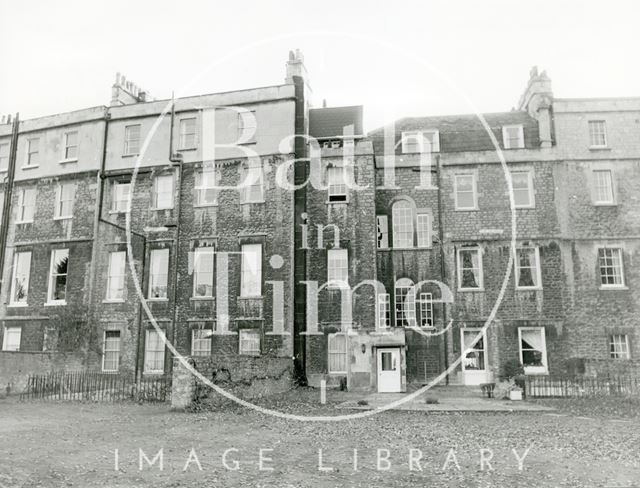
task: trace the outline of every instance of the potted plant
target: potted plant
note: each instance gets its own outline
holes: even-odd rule
[[[505,362],[502,369],[502,390],[504,393],[503,397],[511,400],[518,401],[523,399],[525,382],[524,367],[517,359],[512,359]]]

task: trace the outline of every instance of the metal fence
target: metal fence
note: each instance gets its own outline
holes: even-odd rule
[[[528,376],[526,382],[526,395],[529,397],[541,398],[548,397],[582,397],[605,396],[640,396],[640,380],[636,377],[612,376],[589,377],[564,377]]]
[[[109,373],[86,371],[80,372],[53,372],[45,374],[29,375],[27,382],[27,387],[19,397],[23,400],[79,400],[105,402],[127,401],[146,402],[162,402],[170,400],[171,384],[171,377],[144,377],[136,381],[132,374]]]

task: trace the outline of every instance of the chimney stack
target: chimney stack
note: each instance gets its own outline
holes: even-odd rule
[[[140,102],[144,102],[152,100],[148,91],[141,88],[131,81],[126,79],[124,75],[117,73],[115,82],[112,87],[112,96],[110,105],[113,106],[127,105]]]
[[[308,100],[312,92],[307,71],[304,62],[304,57],[299,48],[294,51],[289,51],[289,58],[286,64],[286,73],[285,84],[294,84],[293,77],[299,77],[304,81],[305,89],[305,99]]]
[[[551,86],[551,81],[544,70],[538,74],[538,69],[535,65],[530,71],[530,77],[525,91],[519,100],[518,109],[527,111],[530,115],[538,121],[539,129],[540,146],[544,148],[551,147],[552,143],[552,135],[551,112],[553,100],[553,94]]]

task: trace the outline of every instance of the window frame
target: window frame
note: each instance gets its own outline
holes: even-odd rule
[[[29,285],[31,268],[32,251],[17,251],[14,255],[11,279],[11,284],[9,302],[8,306],[13,307],[24,307],[28,306]],[[15,300],[17,278],[16,273],[19,268],[19,263],[21,255],[28,255],[28,261],[26,277],[23,288],[25,289],[24,300]]]
[[[180,119],[179,126],[179,150],[181,151],[197,149],[198,145],[197,132],[197,117],[194,116],[190,117],[185,117]],[[188,132],[184,129],[186,129],[187,123],[190,123],[193,122],[193,132]],[[192,144],[188,145],[188,137],[192,137]]]
[[[18,199],[18,215],[16,220],[16,224],[33,223],[35,218],[37,190],[34,186],[30,186],[21,188]],[[26,197],[27,192],[33,192],[33,197],[32,201],[29,205],[25,205],[25,200],[30,200],[24,197]],[[30,215],[30,219],[25,219],[25,209],[31,208]]]
[[[342,248],[333,248],[327,250],[327,283],[328,288],[342,288],[348,286],[349,282],[349,256],[348,249]],[[332,274],[339,277],[337,278],[332,278]],[[344,280],[340,278],[344,276]]]
[[[241,245],[240,288],[240,297],[245,298],[260,298],[262,294],[263,266],[263,244],[259,243],[245,243]],[[245,268],[248,264],[245,260],[248,254],[247,251],[251,248],[259,250],[256,263],[259,267],[256,274],[258,279],[255,282],[255,286],[249,287],[250,283],[246,280],[245,276],[251,274],[249,269]],[[258,293],[249,293],[256,291]]]
[[[614,183],[614,173],[612,169],[606,168],[597,168],[592,170],[593,192],[593,204],[596,206],[608,206],[616,204],[616,193]],[[600,200],[600,189],[602,188],[599,184],[598,174],[608,174],[608,188],[609,198],[606,200]]]
[[[193,254],[193,279],[192,298],[197,299],[207,299],[214,298],[215,281],[216,275],[215,267],[216,253],[216,247],[212,245],[200,246],[194,247]],[[199,285],[198,278],[200,274],[211,274],[211,283],[204,284],[204,286],[211,286],[211,294],[207,294],[201,295],[197,293],[198,285]],[[204,254],[211,254],[212,257],[211,262],[211,269],[210,273],[207,271],[198,271],[199,258]]]
[[[477,176],[475,172],[470,172],[468,173],[458,173],[454,174],[454,207],[456,211],[473,211],[478,210],[478,199],[477,180]],[[472,193],[473,199],[473,206],[468,207],[464,207],[460,206],[459,199],[458,179],[464,177],[471,177],[472,181],[472,188],[471,192],[467,191],[463,191],[463,193]]]
[[[415,283],[410,278],[398,278],[394,284],[394,321],[396,327],[417,327],[416,304],[416,296]],[[406,293],[399,293],[399,290],[406,290]],[[411,293],[412,293],[412,300],[408,300]],[[413,318],[414,324],[410,323]],[[402,301],[399,299],[403,297]]]
[[[102,366],[102,372],[109,373],[115,373],[119,371],[120,360],[121,344],[122,335],[120,329],[111,329],[109,330],[105,330],[103,334],[103,343]],[[112,349],[108,349],[107,344],[108,346],[107,334],[113,334],[117,333],[118,337],[117,344],[117,348]],[[107,362],[107,353],[115,353],[115,368],[107,369],[105,366]]]
[[[346,174],[348,169],[344,166],[335,165],[327,166],[327,201],[330,203],[348,203],[348,190]],[[338,171],[341,176],[341,182],[337,183],[333,182],[334,178],[332,175]],[[337,186],[338,190],[335,189]]]
[[[609,334],[609,358],[615,360],[631,360],[631,352],[629,338],[629,334]],[[624,338],[624,343],[615,341],[616,338]],[[620,346],[624,346],[622,351],[616,349]]]
[[[525,149],[524,129],[522,124],[511,124],[502,126],[503,146],[505,150],[514,149]],[[508,133],[510,129],[518,129],[518,144],[514,147],[510,145],[511,138],[508,137]]]
[[[62,182],[57,185],[56,190],[56,199],[54,211],[54,220],[67,220],[73,218],[73,213],[75,201],[76,191],[76,184],[72,182]],[[62,215],[63,208],[63,204],[66,202],[70,202],[70,213]],[[63,196],[65,188],[71,188],[71,198],[63,200]]]
[[[3,338],[2,351],[8,351],[19,352],[21,348],[22,328],[21,326],[10,326],[4,325],[3,334]],[[18,340],[17,345],[10,348],[11,344],[9,342],[8,338],[12,335],[15,335],[16,330],[18,331],[17,336],[18,334]],[[11,335],[9,332],[9,331],[14,331]]]
[[[401,149],[403,154],[415,154],[436,153],[440,152],[439,130],[435,129],[428,129],[426,130],[418,130],[402,131],[401,136]],[[431,151],[426,151],[424,144],[425,134],[429,134],[432,136],[428,139],[431,141]],[[409,142],[412,138],[419,151],[409,151]],[[416,136],[422,136],[421,138]]]
[[[328,374],[347,374],[348,366],[347,362],[348,358],[348,339],[347,334],[341,332],[338,332],[327,335],[327,370]],[[344,369],[332,369],[332,364],[331,357],[333,356],[341,356],[340,365],[344,365]],[[336,337],[344,338],[344,352],[338,348],[332,346],[332,342],[336,340]]]
[[[599,288],[602,289],[626,289],[624,269],[624,253],[622,247],[614,246],[597,247],[597,258],[598,274],[600,279]],[[608,284],[602,282],[603,275],[602,272],[603,268],[600,253],[602,250],[606,254],[607,251],[617,251],[620,265],[620,283]],[[615,268],[615,266],[606,266],[606,268]],[[604,256],[605,260],[606,256]]]
[[[153,181],[152,210],[157,211],[174,209],[175,205],[175,176],[172,172],[167,174],[159,174],[154,176]],[[166,202],[166,206],[160,206],[160,196],[169,193],[165,191],[159,192],[160,181],[170,181],[170,199]]]
[[[516,289],[519,290],[542,290],[543,286],[542,285],[541,266],[539,248],[538,246],[521,246],[516,248],[516,253],[514,261],[514,274]],[[535,277],[537,284],[533,286],[523,286],[519,285],[521,268],[519,264],[519,252],[526,250],[533,250],[535,259],[535,268],[529,268],[531,269],[535,269]]]
[[[392,323],[390,293],[378,293],[376,296],[376,314],[377,312],[376,322],[377,328],[383,330],[391,329]]]
[[[69,162],[73,162],[78,161],[79,145],[79,130],[71,130],[69,131],[65,131],[63,135],[64,143],[63,148],[63,152],[61,161],[62,163]],[[75,144],[69,144],[69,136],[75,133],[76,140]],[[75,156],[69,156],[69,148],[75,148]]]
[[[420,320],[418,324],[420,328],[432,329],[435,325],[434,308],[433,294],[429,292],[421,292],[417,301],[418,307],[420,311]],[[427,322],[425,326],[424,318],[426,317],[430,319],[430,324]]]
[[[67,298],[68,279],[70,256],[69,248],[60,248],[58,249],[52,249],[51,252],[49,274],[48,278],[47,305],[67,305],[66,297]],[[54,273],[54,267],[56,260],[56,255],[60,252],[66,253],[67,263],[66,273]],[[64,299],[53,299],[56,289],[56,278],[59,276],[65,276],[65,282]]]
[[[150,250],[149,261],[149,280],[148,285],[147,300],[166,301],[168,300],[169,292],[169,275],[170,261],[171,257],[169,248],[158,248]],[[153,288],[164,287],[165,291],[164,296],[152,297]],[[166,266],[159,273],[154,272],[154,268],[163,264],[162,260],[166,254]],[[164,276],[164,285],[162,285],[162,280],[160,280],[160,284],[157,284],[158,278],[160,278]],[[156,265],[155,260],[161,260]]]
[[[432,221],[433,223],[432,215],[428,213],[416,213],[416,225],[415,229],[416,235],[416,248],[432,248]],[[422,224],[427,226],[423,228],[420,221],[426,221],[426,225],[424,222]]]
[[[456,255],[458,291],[483,291],[484,289],[483,255],[482,248],[478,246],[472,247],[461,247],[456,250]],[[462,287],[463,270],[461,257],[461,253],[466,251],[473,251],[477,252],[478,258],[478,287]],[[477,269],[475,268],[467,268],[470,269]]]
[[[8,165],[10,157],[10,150],[11,146],[9,142],[4,142],[0,143],[0,172],[3,172],[8,171]],[[5,148],[6,146],[6,155],[3,155],[3,148]],[[2,167],[4,166],[5,159],[6,161],[6,167]]]
[[[416,225],[416,210],[414,206],[411,202],[405,199],[401,199],[394,201],[391,208],[392,230],[392,245],[394,249],[412,249],[415,247]],[[409,214],[409,227],[407,227],[407,211]],[[406,239],[407,235],[411,236],[409,240]]]
[[[519,209],[528,209],[535,208],[534,182],[533,181],[533,170],[524,169],[520,170],[510,170],[514,199],[514,208]],[[513,178],[514,174],[526,174],[527,178],[527,182],[528,204],[518,204],[515,197],[516,193],[515,194],[516,189],[514,185],[514,180]],[[518,190],[522,190],[524,188],[518,188]]]
[[[250,159],[243,168],[240,191],[240,203],[244,204],[265,203],[265,183],[264,166],[261,160],[255,161]],[[244,185],[244,182],[248,180],[252,171],[259,175],[258,183],[254,182],[249,185]],[[251,190],[253,188],[260,188],[259,197],[255,195]]]
[[[40,144],[40,137],[38,136],[36,137],[31,137],[27,139],[27,151],[25,165],[23,165],[27,168],[31,168],[38,167],[39,163],[40,151],[39,152]],[[32,146],[32,145],[36,146],[34,152]],[[35,144],[31,144],[34,142],[35,140]],[[34,158],[33,155],[37,155]]]
[[[131,186],[131,181],[114,181],[112,189],[112,199],[110,213],[126,213],[130,211],[132,201]],[[124,199],[120,199],[118,193],[118,188],[128,187],[128,197]],[[120,203],[124,203],[124,210],[120,208]]]
[[[606,120],[599,119],[595,120],[588,120],[589,149],[597,149],[608,148],[608,137],[606,124]],[[593,144],[594,140],[594,135],[598,136],[602,135],[604,140],[604,144]],[[591,129],[597,125],[595,124],[601,124],[602,129],[602,133],[596,133]]]
[[[123,156],[138,156],[140,152],[141,132],[141,124],[130,124],[124,126],[124,139]],[[132,138],[130,133],[133,128],[137,128],[138,133],[136,138]],[[136,145],[133,152],[131,145],[134,140]]]
[[[112,302],[125,302],[126,276],[126,251],[110,251],[108,259],[107,280],[106,293],[106,297],[105,301]],[[113,257],[116,256],[122,256],[121,270],[122,274],[114,274],[112,267],[113,265]],[[112,293],[112,279],[119,278],[122,284],[121,288],[115,291],[120,291],[121,297],[113,296]]]
[[[238,346],[238,354],[248,356],[260,356],[261,354],[262,339],[261,335],[260,330],[256,329],[239,329]],[[257,349],[245,349],[244,345],[253,343],[254,345],[257,341]]]
[[[202,328],[193,328],[191,331],[191,356],[196,357],[207,357],[211,356],[212,349],[211,338],[213,331],[212,329]],[[195,337],[206,333],[210,334],[206,337]],[[206,343],[206,347],[202,347],[202,343]],[[199,347],[195,348],[197,344]]]
[[[203,166],[203,167],[196,170],[194,177],[194,188],[195,192],[194,207],[209,207],[218,205],[218,189],[216,188],[220,177],[218,168],[214,166],[212,172]],[[203,198],[207,191],[214,191],[214,198],[213,202],[206,202]],[[205,182],[205,174],[209,174],[213,175],[213,187],[206,186],[212,182]]]
[[[258,125],[256,113],[255,109],[251,110],[242,110],[237,112],[237,125],[238,131],[237,135],[238,139],[238,144],[253,144],[257,142],[257,133]],[[246,130],[253,128],[253,132],[250,137],[248,137],[246,141],[242,139],[244,135]],[[250,120],[254,125],[247,125],[245,117],[248,113],[251,115]]]
[[[548,375],[548,357],[546,341],[546,332],[545,327],[518,327],[518,349],[520,362],[523,366],[526,375]],[[523,331],[538,331],[542,340],[543,353],[542,358],[542,366],[528,366],[524,365],[522,343]]]
[[[389,236],[388,215],[376,215],[376,230],[377,234],[376,237],[377,249],[389,249]]]
[[[143,374],[164,374],[165,370],[165,365],[166,347],[164,342],[155,328],[146,328],[145,333],[144,355],[143,362]],[[162,366],[162,369],[152,369],[148,367],[151,363],[150,358],[147,356],[151,353],[156,355],[160,355],[161,361],[155,356],[153,365],[161,362]],[[150,338],[153,333],[157,336],[157,344],[153,344],[158,348],[151,349],[149,346],[151,342]]]

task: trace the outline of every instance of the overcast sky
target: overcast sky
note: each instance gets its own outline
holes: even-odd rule
[[[640,65],[638,61],[640,1],[537,1],[493,0],[471,1],[333,1],[305,2],[298,0],[275,2],[246,0],[234,2],[183,0],[177,2],[124,0],[95,1],[81,0],[59,1],[0,0],[0,114],[20,112],[22,119],[110,103],[110,88],[118,70],[160,99],[170,97],[173,89],[177,95],[207,93],[283,83],[288,49],[300,48],[304,54],[317,107],[326,99],[329,106],[364,104],[366,130],[373,129],[389,118],[403,116],[508,111],[517,103],[533,64],[549,72],[556,97],[640,96]]]

